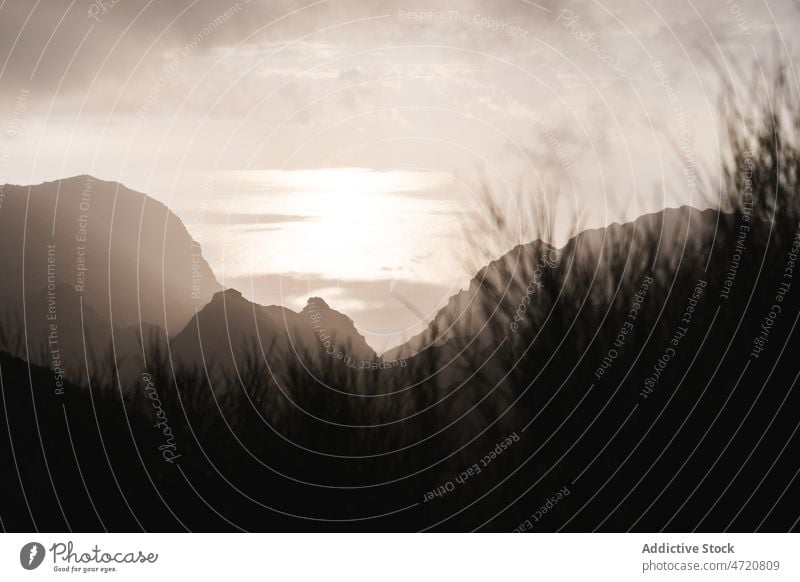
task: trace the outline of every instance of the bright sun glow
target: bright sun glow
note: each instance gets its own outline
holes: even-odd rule
[[[460,236],[457,215],[461,206],[452,196],[450,177],[441,173],[409,170],[377,171],[355,168],[282,171],[256,171],[237,174],[226,209],[245,208],[257,217],[248,224],[231,224],[225,233],[224,269],[227,276],[233,277],[256,273],[316,273],[332,278],[369,280],[413,277],[419,280],[446,280],[453,276],[453,240]]]

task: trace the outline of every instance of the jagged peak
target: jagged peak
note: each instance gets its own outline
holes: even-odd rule
[[[243,299],[242,293],[236,289],[232,288],[228,288],[215,292],[208,304],[203,308],[211,306],[209,305],[239,300]]]
[[[327,303],[323,298],[317,296],[308,298],[304,311],[309,310],[310,308],[327,310],[331,310],[330,306]]]
[[[214,294],[214,299],[218,298],[222,299],[241,298],[243,294],[238,290],[234,288],[226,288],[225,290],[219,291]]]

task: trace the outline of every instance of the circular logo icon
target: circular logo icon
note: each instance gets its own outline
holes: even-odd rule
[[[20,552],[20,562],[23,568],[27,570],[32,570],[41,565],[45,557],[45,549],[42,544],[35,542],[30,542],[23,546]]]

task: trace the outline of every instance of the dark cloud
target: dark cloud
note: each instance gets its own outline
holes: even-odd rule
[[[330,36],[342,42],[339,30],[358,31],[368,37],[387,39],[428,40],[441,32],[425,22],[398,21],[398,14],[411,10],[408,2],[399,0],[377,3],[343,0],[297,2],[288,0],[239,0],[234,2],[214,0],[77,0],[68,4],[62,0],[39,0],[35,2],[8,0],[0,10],[0,54],[3,58],[2,87],[22,84],[51,91],[61,85],[61,91],[85,87],[98,76],[127,77],[140,62],[157,61],[165,51],[180,49],[202,35],[203,39],[192,48],[199,53],[245,41],[259,44],[291,40],[304,35],[313,35],[318,41]],[[458,9],[465,14],[486,14],[494,19],[518,23],[542,18],[545,13],[516,1],[505,0],[491,5],[475,1],[460,3]],[[453,10],[452,5],[435,0],[419,4],[414,10],[430,11]],[[476,40],[480,37],[480,27],[453,24],[455,28]],[[538,4],[554,7],[554,0],[541,0]],[[348,41],[359,40],[354,35]]]
[[[69,92],[76,89],[85,91],[95,78],[127,78],[142,60],[145,64],[159,61],[165,51],[178,50],[193,42],[192,51],[205,52],[217,46],[238,42],[269,22],[299,7],[296,3],[281,1],[259,2],[243,0],[231,3],[208,0],[76,0],[69,4],[59,0],[40,0],[36,2],[5,1],[0,10],[0,53],[4,58],[0,87],[14,91],[16,86],[25,85],[35,90]]]
[[[480,53],[506,59],[534,71],[563,59],[533,39],[541,39],[583,65],[596,66],[584,49],[556,19],[562,9],[580,16],[580,28],[602,40],[603,47],[636,65],[643,52],[630,40],[633,34],[663,60],[676,59],[689,67],[681,50],[715,50],[717,42],[726,43],[750,35],[746,40],[763,44],[764,36],[774,38],[774,24],[764,8],[755,9],[745,3],[734,15],[731,5],[709,0],[695,1],[700,17],[687,4],[677,11],[672,0],[655,0],[648,4],[630,0],[621,0],[602,10],[590,2],[575,0],[517,0],[448,2],[443,0],[364,2],[360,0],[305,1],[271,0],[76,0],[68,4],[62,0],[7,0],[0,10],[0,98],[18,94],[23,87],[31,91],[33,103],[63,113],[117,104],[121,111],[135,111],[142,106],[142,87],[160,83],[159,76],[174,84],[174,69],[189,69],[186,62],[244,42],[237,54],[266,57],[262,68],[279,78],[295,75],[300,64],[309,67],[337,55],[337,48],[352,52],[368,47],[374,52],[393,45],[426,45],[425,54],[453,58],[452,48],[467,49],[458,55],[459,60],[481,62]],[[333,66],[334,83],[353,82],[367,76],[358,62]],[[781,23],[798,14],[791,0],[770,0],[771,9]],[[269,56],[285,42],[300,39],[313,49],[304,55],[289,51]],[[253,90],[243,84],[233,92],[236,101],[247,101]],[[215,79],[210,95],[230,84],[230,79]],[[524,41],[510,34],[510,26],[526,34]],[[232,103],[219,108],[242,113]],[[359,108],[364,100],[346,95]],[[434,16],[413,18],[407,14],[426,14]],[[203,95],[194,95],[192,101],[203,100]],[[183,50],[187,55],[174,63]],[[679,48],[673,34],[684,44]]]

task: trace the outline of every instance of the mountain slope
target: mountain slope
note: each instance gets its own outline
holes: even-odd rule
[[[310,298],[305,308],[299,313],[284,307],[259,305],[247,300],[234,288],[217,293],[170,343],[171,357],[176,364],[188,366],[205,365],[213,377],[219,371],[229,374],[249,356],[268,363],[273,374],[280,372],[289,359],[314,367],[338,360],[352,366],[377,360],[377,356],[358,332],[350,318],[332,309],[321,298]]]
[[[204,305],[220,287],[198,247],[178,217],[160,202],[114,182],[108,182],[84,175],[32,186],[2,185],[4,197],[0,209],[0,264],[8,282],[0,287],[0,322],[7,337],[12,336],[16,345],[22,335],[27,350],[10,350],[23,357],[40,352],[54,326],[62,344],[68,345],[67,355],[74,366],[84,367],[83,332],[95,350],[90,356],[98,356],[106,350],[113,334],[120,346],[131,346],[140,327],[159,326],[174,335],[193,315],[196,307]],[[81,313],[92,315],[81,323]]]
[[[557,249],[540,240],[518,246],[480,270],[470,282],[468,288],[451,297],[447,305],[439,311],[424,331],[381,355],[385,361],[411,357],[433,346],[440,346],[452,339],[461,345],[481,349],[493,344],[490,329],[498,326],[510,329],[524,324],[529,307],[554,299],[542,297],[541,288],[554,269],[573,269],[575,273],[612,273],[623,266],[613,265],[621,257],[633,262],[654,259],[660,262],[680,260],[703,235],[712,232],[721,221],[730,221],[730,216],[711,210],[702,211],[686,206],[641,216],[632,222],[583,231],[568,241],[564,247]],[[599,293],[614,292],[613,276],[605,280],[605,290],[593,280],[593,301],[600,301]],[[660,243],[655,257],[645,256],[640,252],[655,232]]]

